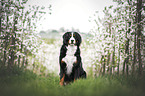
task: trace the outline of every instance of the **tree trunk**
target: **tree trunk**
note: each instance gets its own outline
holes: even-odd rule
[[[134,38],[134,51],[133,55],[134,55],[133,59],[132,70],[132,77],[134,75],[135,69],[136,57],[136,33],[135,31]]]
[[[107,72],[109,72],[110,64],[109,66],[110,62],[110,53],[108,49],[107,61],[107,63],[108,69],[107,67]]]
[[[2,48],[0,51],[2,52],[3,48],[3,45],[2,38],[3,40],[2,35],[2,16],[0,18],[0,37],[1,35],[0,40],[0,44]],[[1,58],[3,58],[2,56],[0,59],[0,67],[3,67],[4,66],[3,61]],[[0,8],[0,14],[2,15],[2,10],[1,9],[3,8]],[[2,5],[3,4],[0,5],[1,7]]]
[[[20,63],[21,55],[19,55],[18,60],[18,70],[20,67]]]
[[[113,73],[115,69],[115,35],[112,37],[114,38],[114,42],[113,51],[112,59],[113,69]]]
[[[25,56],[23,56],[22,64],[21,69],[24,70],[25,58]]]
[[[117,73],[119,76],[119,71],[120,59],[120,43],[119,43],[118,56],[118,64],[117,69]]]
[[[14,14],[14,22],[13,20],[14,23],[11,35],[10,47],[11,45],[10,52],[9,52],[11,59],[10,57],[9,61],[8,65],[10,66],[8,66],[10,70],[13,69],[15,57],[15,52],[16,48],[15,43],[16,33],[15,33],[17,30],[16,26],[18,17],[16,15],[16,11]]]
[[[103,62],[104,56],[102,55],[100,63],[101,63],[101,66],[100,70],[99,74],[102,75],[102,71],[103,67],[102,66],[103,66]]]
[[[10,37],[10,31],[9,33],[7,32],[3,32],[8,29],[8,23],[9,19],[7,15],[6,23],[7,21],[6,29],[2,32],[5,33],[4,40],[5,41],[4,44],[4,57],[3,64],[4,66],[7,65],[7,60],[9,60],[9,56],[7,56],[7,52],[8,54],[7,49],[7,48],[9,44],[9,39],[8,41],[9,38],[7,37]],[[5,16],[6,16],[6,15],[5,14]]]
[[[141,14],[142,10],[141,12],[142,6],[142,0],[137,0],[137,46],[138,56],[139,68],[138,73],[140,77],[142,73],[142,68],[141,55],[140,43],[141,39]]]
[[[112,59],[109,70],[110,71],[110,75],[112,75],[112,69],[113,65],[113,61]],[[111,57],[112,57],[113,60],[113,52]]]
[[[104,55],[104,60],[103,64],[104,62],[103,67],[103,77],[105,75],[106,63],[106,59]]]
[[[123,71],[122,73],[124,76],[125,72],[125,68],[126,62],[125,64],[126,60],[126,57],[123,63],[123,68],[122,72]]]

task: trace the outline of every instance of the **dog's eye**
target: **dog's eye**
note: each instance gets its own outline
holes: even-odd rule
[[[71,35],[70,34],[70,36],[71,36]]]
[[[73,36],[75,36],[74,34]]]

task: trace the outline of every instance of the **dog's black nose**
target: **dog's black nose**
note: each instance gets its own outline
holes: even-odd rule
[[[74,42],[74,40],[71,40],[71,44],[75,43]]]

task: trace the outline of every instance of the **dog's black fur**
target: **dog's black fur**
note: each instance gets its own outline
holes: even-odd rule
[[[78,79],[81,78],[86,78],[86,73],[83,68],[82,65],[82,63],[80,53],[80,49],[79,47],[82,41],[81,36],[80,37],[79,33],[75,32],[73,32],[74,36],[72,37],[74,37],[76,41],[75,46],[77,46],[76,52],[75,52],[74,56],[76,56],[77,60],[77,62],[73,64],[72,73],[69,75],[66,74],[66,66],[67,64],[61,60],[66,56],[67,48],[68,44],[69,46],[69,40],[71,37],[72,32],[66,32],[63,36],[63,44],[60,51],[59,61],[60,65],[60,81],[63,77],[64,74],[64,81],[62,81],[64,85],[65,82],[73,82],[73,81]]]

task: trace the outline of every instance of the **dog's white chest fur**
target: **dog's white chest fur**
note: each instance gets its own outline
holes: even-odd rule
[[[76,51],[77,47],[77,46],[72,45],[68,45],[67,50],[66,56],[63,58],[63,61],[66,62],[67,66],[66,65],[67,69],[66,72],[69,76],[70,75],[72,71],[73,63],[76,62],[76,57],[74,55]]]

